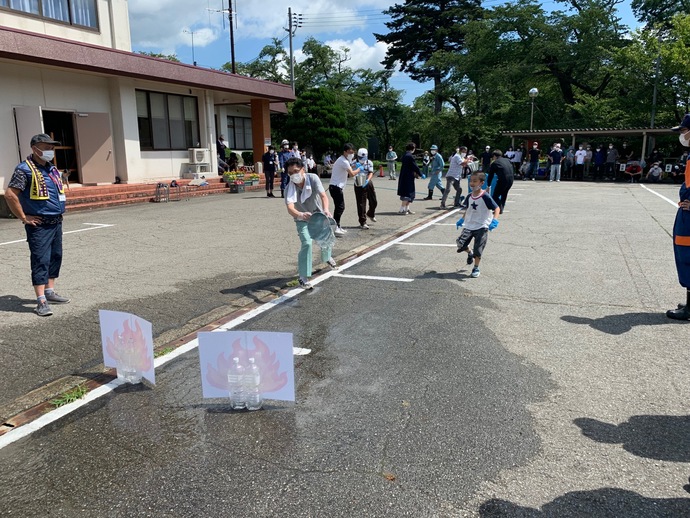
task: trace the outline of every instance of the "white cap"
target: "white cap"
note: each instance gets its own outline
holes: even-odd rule
[[[368,150],[365,148],[359,148],[357,152],[357,156],[360,158],[368,156]]]

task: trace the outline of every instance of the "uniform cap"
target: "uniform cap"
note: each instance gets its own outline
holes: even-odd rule
[[[30,142],[30,146],[34,147],[33,146],[39,143],[43,143],[55,145],[61,145],[61,142],[52,139],[49,135],[45,134],[37,134],[32,137]]]
[[[438,150],[438,149],[437,145],[432,145],[430,148],[430,150]]]

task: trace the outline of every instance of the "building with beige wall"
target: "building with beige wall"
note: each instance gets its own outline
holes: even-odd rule
[[[257,160],[270,138],[270,111],[284,111],[285,102],[295,99],[288,86],[131,53],[127,5],[126,0],[0,0],[0,150],[0,191],[2,195],[17,163],[30,154],[29,139],[34,134],[47,132],[64,144],[56,151],[56,166],[69,174],[70,184],[88,184],[113,183],[118,176],[123,183],[140,183],[182,177],[190,168],[189,148],[208,149],[205,171],[216,172],[215,143],[219,133],[224,134],[232,149],[252,150]]]

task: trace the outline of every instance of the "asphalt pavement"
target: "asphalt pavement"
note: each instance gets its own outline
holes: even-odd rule
[[[353,196],[347,197],[346,237],[338,241],[335,254],[343,259],[412,228],[423,226],[325,278],[310,292],[305,292],[240,325],[238,329],[293,332],[296,345],[313,351],[295,359],[296,403],[270,402],[265,410],[253,413],[229,411],[226,400],[202,400],[196,349],[166,364],[157,373],[157,385],[123,386],[0,451],[0,499],[10,516],[350,516],[681,516],[690,515],[690,447],[688,323],[670,321],[662,314],[685,296],[676,279],[670,236],[677,188],[665,184],[647,189],[639,185],[516,182],[498,229],[490,234],[479,279],[470,278],[464,255],[455,253],[455,215],[438,211],[438,202],[415,201],[415,216],[398,216],[393,181],[377,180],[381,208],[371,231],[357,230]],[[249,194],[70,215],[64,230],[80,230],[92,223],[114,225],[65,235],[67,259],[59,290],[75,298],[71,304],[55,308],[55,316],[42,320],[31,313],[31,293],[15,280],[28,272],[25,244],[4,244],[17,238],[16,222],[0,222],[0,254],[3,260],[0,352],[2,401],[6,409],[28,391],[67,374],[82,375],[98,368],[100,349],[96,309],[127,310],[152,321],[157,343],[164,343],[279,290],[295,275],[298,240],[281,202]]]

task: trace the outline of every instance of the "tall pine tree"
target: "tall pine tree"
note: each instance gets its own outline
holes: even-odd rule
[[[449,53],[462,53],[465,49],[465,26],[468,22],[482,17],[481,0],[445,0],[429,1],[407,0],[402,4],[397,4],[383,12],[393,19],[385,24],[390,32],[386,34],[375,34],[376,39],[389,45],[386,56],[382,63],[389,70],[399,67],[399,71],[408,73],[412,79],[420,82],[434,80],[434,110],[436,114],[441,111],[443,82],[448,78],[449,68],[443,64],[444,60],[434,60],[435,55]]]

